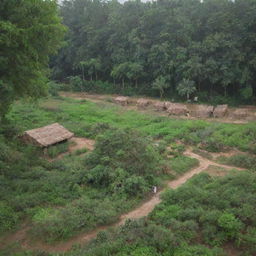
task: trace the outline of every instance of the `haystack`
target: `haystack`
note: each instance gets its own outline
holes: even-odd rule
[[[217,105],[214,110],[213,113],[213,117],[218,118],[224,117],[227,113],[228,109],[228,105],[226,104],[222,105]]]
[[[122,105],[123,106],[127,106],[129,102],[129,98],[127,97],[121,96],[119,96],[115,98],[114,101],[118,104]]]
[[[207,118],[211,117],[213,114],[214,107],[213,106],[203,105],[198,105],[196,112],[195,110],[195,115],[198,117]]]
[[[41,147],[47,147],[63,141],[65,141],[69,139],[74,136],[74,134],[66,129],[61,125],[57,123],[55,123],[50,125],[39,128],[26,131],[22,137],[25,142],[40,146]]]
[[[137,106],[140,108],[144,108],[151,104],[151,102],[149,100],[141,98],[142,99],[138,99],[137,102]]]
[[[244,108],[239,108],[241,109],[237,109],[232,113],[232,117],[236,119],[244,119],[249,115],[248,110]]]
[[[168,108],[167,111],[170,115],[188,115],[189,111],[186,105],[178,103],[171,103]]]
[[[154,104],[154,108],[158,111],[162,111],[165,110],[165,102],[159,102],[161,101],[157,102]]]

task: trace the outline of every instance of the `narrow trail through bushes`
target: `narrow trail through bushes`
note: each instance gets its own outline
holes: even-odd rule
[[[5,246],[14,242],[19,242],[23,249],[43,251],[51,253],[52,252],[63,252],[67,251],[71,249],[73,245],[78,244],[84,244],[88,242],[92,239],[96,237],[99,232],[107,229],[113,227],[119,226],[125,223],[126,220],[131,219],[136,219],[147,216],[161,200],[160,196],[163,191],[160,191],[149,200],[145,202],[135,209],[125,214],[121,215],[118,222],[114,224],[106,226],[101,226],[90,232],[80,234],[72,238],[67,241],[62,242],[52,245],[47,244],[40,241],[33,242],[28,238],[27,231],[29,231],[29,227],[25,226],[19,230],[15,233],[8,236],[1,243]],[[183,184],[193,176],[202,172],[210,166],[215,166],[227,169],[231,169],[244,170],[244,169],[216,163],[210,160],[206,159],[199,155],[192,152],[191,149],[187,149],[187,150],[184,154],[187,156],[198,159],[199,163],[199,166],[195,168],[174,180],[168,182],[167,185],[168,188],[176,189]],[[80,143],[79,147],[83,146]]]

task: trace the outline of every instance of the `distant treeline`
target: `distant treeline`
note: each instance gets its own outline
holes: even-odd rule
[[[53,78],[60,81],[71,81],[92,89],[95,81],[102,80],[101,89],[111,84],[113,90],[154,95],[159,94],[171,98],[177,98],[177,96],[199,96],[199,100],[205,101],[213,99],[217,102],[227,102],[252,103],[256,97],[256,0],[203,0],[164,0],[144,3],[140,1],[128,1],[122,4],[117,1],[85,0],[63,1],[60,10],[64,24],[70,29],[66,36],[67,44],[52,61],[53,71]]]

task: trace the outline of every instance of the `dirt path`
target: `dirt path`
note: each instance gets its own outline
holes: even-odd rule
[[[13,234],[7,237],[3,240],[1,242],[2,245],[7,245],[14,241],[21,242],[22,248],[30,250],[39,250],[51,253],[52,252],[63,252],[67,251],[71,249],[73,245],[78,244],[84,244],[88,242],[97,236],[98,232],[105,230],[111,227],[119,226],[125,223],[126,220],[131,219],[136,219],[147,216],[161,200],[160,196],[163,191],[159,191],[158,193],[149,200],[145,202],[135,209],[125,214],[121,215],[118,222],[114,224],[107,226],[103,226],[96,229],[88,233],[83,233],[67,241],[52,245],[47,244],[39,241],[33,242],[27,239],[27,234],[28,228],[27,226]],[[216,166],[228,169],[234,168],[238,170],[245,170],[243,169],[230,166],[226,165],[218,164],[210,160],[204,158],[192,152],[189,148],[185,153],[185,155],[195,158],[199,160],[199,166],[195,168],[174,180],[167,183],[168,188],[176,189],[196,174],[198,174],[204,171],[210,166]],[[84,147],[85,140],[80,140],[79,138],[76,148]],[[89,145],[93,148],[93,141],[90,141]]]

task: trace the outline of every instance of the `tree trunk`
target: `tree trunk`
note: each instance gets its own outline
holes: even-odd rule
[[[85,80],[84,69],[83,65],[82,67],[82,71],[83,81]]]
[[[124,91],[124,78],[122,78],[122,88]]]
[[[187,101],[189,101],[189,93],[187,93]]]
[[[97,70],[96,72],[95,70],[96,82],[98,79]]]
[[[135,80],[135,87],[137,90],[138,86],[138,82],[136,78]]]
[[[91,75],[91,82],[93,80],[92,73]]]

